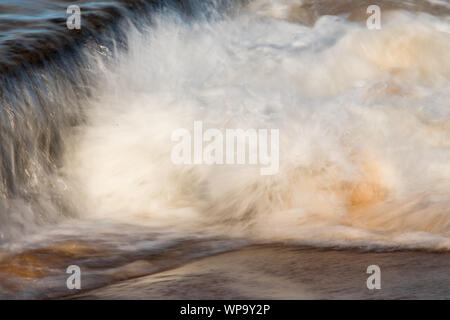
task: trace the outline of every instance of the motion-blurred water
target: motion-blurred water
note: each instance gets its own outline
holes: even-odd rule
[[[437,271],[428,284],[418,283],[385,295],[391,298],[449,297],[447,270],[450,245],[450,61],[450,7],[447,2],[409,1],[183,1],[79,2],[83,14],[81,31],[68,30],[65,26],[67,1],[0,1],[0,107],[0,295],[6,298],[35,298],[68,296],[74,292],[66,290],[66,267],[79,264],[83,272],[83,289],[87,290],[184,265],[190,261],[231,250],[257,243],[267,245],[267,255],[273,250],[271,244],[322,247],[373,252],[361,261],[376,264],[374,251],[415,250],[406,255],[414,267],[395,264],[395,268],[408,268],[416,273],[436,265]],[[176,165],[171,162],[172,132],[180,127],[192,130],[194,121],[202,121],[206,128],[278,129],[280,133],[280,171],[274,176],[260,176],[258,167],[250,165]],[[381,30],[369,30],[366,26],[368,4],[379,4],[382,13]],[[300,294],[296,297],[334,297],[321,286],[314,295]],[[317,250],[310,263],[327,256],[336,257],[334,252]],[[266,274],[263,288],[280,281]],[[292,297],[292,287],[285,293],[278,287],[276,297]],[[422,268],[420,262],[431,254],[433,263]],[[275,254],[266,264],[276,267],[278,262]],[[356,293],[343,290],[347,297],[362,297]],[[237,281],[241,273],[237,270],[230,276]],[[435,281],[444,284],[434,293]],[[396,253],[384,255],[397,262]],[[309,264],[300,255],[298,264]],[[214,289],[220,298],[221,287]],[[349,261],[350,270],[358,269]]]

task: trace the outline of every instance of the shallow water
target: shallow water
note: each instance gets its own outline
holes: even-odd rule
[[[450,281],[448,274],[450,259],[448,253],[404,252],[369,252],[326,250],[285,245],[259,245],[245,248],[196,260],[183,266],[151,275],[117,283],[70,298],[81,299],[206,299],[383,299],[450,299],[449,289]],[[377,290],[368,290],[366,284],[368,276],[366,269],[375,262],[381,269],[381,288]]]
[[[85,6],[88,23],[75,38],[64,26],[64,2],[1,2],[0,28],[3,65],[8,65],[1,77],[0,256],[0,295],[5,298],[57,298],[74,294],[66,286],[68,265],[80,265],[85,291],[132,278],[150,275],[150,281],[171,271],[189,275],[194,265],[196,277],[209,282],[215,297],[272,297],[258,293],[265,288],[277,298],[368,298],[367,293],[359,290],[367,263],[385,265],[389,276],[397,285],[373,298],[448,298],[450,290],[447,273],[450,244],[450,80],[450,8],[446,2],[408,1],[382,1],[382,30],[368,30],[365,24],[367,2],[258,0],[252,1],[173,1],[138,7],[120,2],[91,2]],[[195,121],[202,121],[206,129],[279,129],[279,172],[270,176],[260,175],[260,167],[252,165],[175,165],[171,160],[173,130],[184,128],[191,132]],[[233,284],[251,271],[236,256],[249,261],[269,257],[263,265],[280,271],[284,276],[258,271],[246,288],[216,285],[201,261],[211,262],[216,274],[229,265]],[[128,289],[119,294],[108,288],[90,297],[120,297],[183,298],[183,291],[165,295],[164,287],[145,295],[146,279],[120,284]],[[320,277],[317,264],[330,264],[332,274],[346,274],[347,283],[329,276],[315,286],[304,286],[305,278]],[[311,268],[297,277],[299,292],[289,285],[290,267]],[[52,54],[36,56],[43,38],[49,40]],[[408,284],[402,274],[425,275],[424,282]],[[177,289],[184,276],[176,276],[168,285]],[[26,26],[29,45],[22,41],[21,26]],[[265,244],[260,251],[252,249],[251,244]],[[198,287],[198,297],[209,290]]]

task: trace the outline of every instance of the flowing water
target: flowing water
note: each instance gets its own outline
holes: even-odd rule
[[[380,298],[450,298],[450,70],[450,4],[445,1],[308,1],[293,0],[213,1],[80,1],[82,24],[81,31],[66,30],[65,23],[67,1],[0,1],[0,294],[4,298],[55,298],[74,294],[66,286],[66,267],[77,264],[82,270],[82,288],[87,291],[128,279],[175,270],[182,275],[194,271],[204,283],[196,292],[214,288],[214,297],[288,297],[317,298],[366,297],[348,286],[365,288],[366,266],[379,263],[395,268],[389,275],[400,284]],[[171,160],[173,130],[180,128],[193,129],[194,121],[202,121],[204,128],[279,129],[279,173],[270,176],[260,175],[260,168],[253,165],[175,165]],[[366,9],[369,4],[379,4],[382,16],[380,30],[368,30]],[[292,265],[302,270],[301,283],[322,275],[326,284],[294,289]],[[285,275],[281,278],[266,270],[255,276],[249,268],[239,267],[241,256]],[[237,285],[215,283],[210,270],[221,273],[228,263],[221,252],[236,252],[229,260],[228,281]],[[271,288],[272,295],[249,289],[243,294],[242,278],[253,275],[259,288]],[[142,285],[124,285],[121,297],[145,297]],[[355,279],[347,283],[327,281],[327,271]],[[148,297],[173,297],[161,283]],[[404,270],[410,280],[420,275],[426,280],[408,285],[401,275]],[[174,297],[190,298],[187,292]],[[185,292],[179,283],[172,286]]]

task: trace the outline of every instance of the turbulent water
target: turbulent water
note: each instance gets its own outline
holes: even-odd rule
[[[97,34],[90,23],[87,32],[35,63],[29,52],[3,51],[15,60],[0,77],[0,139],[0,295],[9,298],[66,296],[65,269],[70,264],[80,265],[85,272],[84,288],[91,288],[177,266],[198,257],[232,249],[251,243],[277,243],[372,250],[415,249],[439,251],[447,258],[450,245],[450,6],[444,1],[378,2],[382,9],[381,30],[369,30],[366,25],[366,3],[314,1],[194,1],[152,2],[141,6],[119,7],[113,25],[106,18]],[[181,127],[193,131],[194,121],[202,121],[205,128],[279,129],[279,173],[269,176],[261,175],[258,165],[175,165],[171,160],[173,131]],[[55,37],[65,31],[51,28]]]

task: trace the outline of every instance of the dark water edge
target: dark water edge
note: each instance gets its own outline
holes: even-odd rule
[[[136,18],[138,12],[148,11],[152,7],[162,6],[163,1],[153,0],[117,0],[109,1],[93,0],[89,1],[47,0],[11,2],[0,2],[0,69],[1,73],[21,68],[34,67],[62,55],[67,55],[80,49],[79,45],[85,45],[89,41],[97,41],[104,40],[105,32],[119,25],[120,19],[126,17],[132,20]],[[66,11],[69,5],[79,5],[81,12],[81,29],[69,30],[66,25],[68,15]],[[121,41],[120,34],[114,34],[115,39]],[[113,31],[118,32],[117,28]]]
[[[65,297],[71,299],[185,299],[191,300],[204,299],[450,299],[450,278],[447,273],[450,268],[450,253],[407,251],[381,252],[366,252],[351,250],[335,250],[279,245],[257,245],[203,258],[176,268],[147,276],[120,282],[81,294]],[[375,264],[381,268],[381,290],[368,290],[366,284],[367,278],[371,275],[366,273],[367,267]]]

